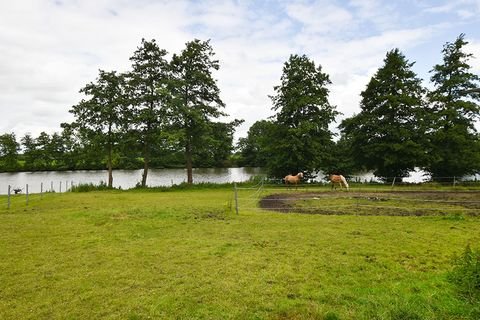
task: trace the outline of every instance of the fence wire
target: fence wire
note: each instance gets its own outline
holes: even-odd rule
[[[238,188],[237,206],[239,211],[245,210],[252,211],[263,211],[267,210],[283,212],[314,213],[342,214],[370,214],[379,215],[384,211],[385,215],[396,215],[392,210],[397,210],[399,215],[431,215],[457,213],[463,213],[474,216],[480,216],[480,190],[464,190],[456,188],[438,190],[434,188],[428,189],[422,183],[417,189],[408,187],[395,189],[386,187],[378,188],[367,187],[363,188],[350,188],[349,192],[344,189],[340,191],[336,190],[332,191],[324,185],[304,185],[296,187],[288,187],[280,185],[270,185],[262,184],[254,188],[250,187]]]

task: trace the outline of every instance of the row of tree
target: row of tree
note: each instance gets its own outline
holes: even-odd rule
[[[188,42],[180,54],[174,54],[169,62],[166,58],[167,52],[159,47],[156,42],[143,40],[131,57],[131,70],[124,73],[100,70],[97,80],[88,84],[79,91],[87,96],[69,110],[75,117],[74,123],[62,123],[63,133],[50,135],[43,133],[35,139],[28,135],[22,138],[23,154],[19,163],[17,152],[20,148],[13,133],[2,135],[0,143],[0,164],[4,169],[15,170],[19,168],[36,170],[55,169],[93,169],[106,166],[108,170],[108,186],[113,186],[113,167],[127,168],[143,166],[141,186],[146,186],[150,166],[177,166],[184,165],[187,169],[187,182],[193,183],[192,166],[222,166],[233,150],[233,130],[243,121],[237,120],[225,124],[214,120],[227,115],[222,111],[224,104],[220,97],[220,91],[211,73],[220,67],[209,41],[196,40]]]
[[[247,137],[239,139],[237,158],[239,165],[265,167],[271,176],[282,177],[289,173],[304,172],[307,176],[319,171],[347,174],[361,170],[373,170],[377,177],[405,177],[416,167],[421,167],[435,178],[459,176],[480,172],[480,147],[479,136],[474,126],[480,115],[478,84],[479,77],[470,72],[468,61],[472,56],[463,51],[467,43],[462,33],[454,42],[445,44],[443,51],[443,63],[433,66],[431,80],[434,90],[427,90],[412,69],[413,64],[397,49],[388,52],[383,64],[374,75],[361,95],[361,112],[340,122],[340,137],[335,141],[331,126],[340,112],[328,100],[330,80],[328,75],[306,55],[292,55],[284,65],[280,84],[274,88],[274,94],[271,98],[275,114],[271,118],[257,121],[250,127]],[[167,61],[167,52],[159,48],[155,41],[142,41],[130,59],[132,63],[131,70],[125,73],[100,71],[97,79],[79,90],[87,97],[69,110],[75,117],[75,122],[62,124],[62,133],[47,134],[42,132],[36,139],[26,134],[21,140],[23,153],[18,155],[19,146],[13,133],[0,135],[0,166],[3,170],[94,169],[107,167],[109,172],[108,185],[113,183],[112,168],[134,168],[143,167],[142,186],[146,185],[148,171],[151,166],[158,167],[186,166],[188,183],[193,183],[192,166],[222,166],[231,155],[234,129],[242,122],[238,120],[227,123],[214,121],[225,115],[219,89],[211,71],[220,68],[208,41],[195,40],[187,43],[184,50]]]
[[[467,43],[462,33],[453,43],[445,43],[443,50],[443,63],[435,65],[431,71],[431,81],[435,89],[428,91],[412,69],[413,64],[397,49],[388,52],[383,64],[371,79],[361,95],[361,112],[344,120],[339,125],[340,137],[336,142],[332,139],[334,135],[329,128],[338,113],[328,100],[330,78],[306,56],[292,55],[284,66],[280,85],[275,88],[275,95],[271,97],[276,114],[268,120],[257,121],[250,129],[247,137],[239,140],[242,159],[241,165],[266,167],[271,175],[278,177],[301,171],[311,174],[319,170],[347,174],[361,170],[373,170],[375,175],[387,179],[391,177],[403,178],[418,166],[431,174],[432,178],[460,176],[480,172],[480,143],[475,124],[480,115],[478,83],[479,77],[471,72],[468,60],[473,56],[464,52],[464,47]]]
[[[49,134],[43,131],[36,137],[26,134],[18,140],[14,132],[0,135],[0,172],[70,170],[102,170],[107,168],[107,158],[100,146],[71,132],[67,127],[59,133]],[[210,141],[216,146],[210,149],[205,146],[195,152],[193,164],[198,167],[226,167],[234,165],[231,155],[233,148],[233,130],[221,122],[212,128]],[[115,147],[115,151],[112,156],[112,168],[117,169],[139,169],[144,167],[140,151],[130,144],[131,140],[126,134],[124,139]],[[153,168],[176,168],[185,167],[185,157],[182,149],[178,146],[163,147],[160,145],[152,151],[150,162]]]

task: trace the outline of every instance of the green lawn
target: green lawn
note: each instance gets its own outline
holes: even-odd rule
[[[427,217],[399,216],[321,215],[271,212],[257,209],[256,195],[249,190],[241,190],[238,197],[249,201],[237,216],[231,209],[233,194],[231,188],[170,191],[110,191],[83,193],[49,194],[31,196],[28,207],[18,198],[14,198],[10,209],[6,210],[6,197],[0,198],[0,319],[476,319],[480,313],[479,307],[463,299],[446,277],[455,254],[461,254],[467,245],[477,246],[480,242],[480,217],[431,216]]]

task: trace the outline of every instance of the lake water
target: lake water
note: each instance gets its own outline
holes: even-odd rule
[[[85,171],[81,170],[79,171],[52,171],[32,172],[0,173],[0,194],[8,194],[8,184],[12,188],[21,188],[24,193],[28,184],[29,193],[40,193],[43,183],[43,192],[48,191],[62,192],[71,187],[72,181],[74,185],[91,183],[96,184],[108,181],[108,172],[105,170],[93,170]],[[264,174],[261,168],[193,168],[193,177],[194,183],[206,182],[217,183],[221,183],[240,182],[249,180],[251,177]],[[158,186],[169,186],[186,182],[187,176],[186,169],[150,169],[147,178],[147,185],[151,187]],[[127,189],[132,188],[141,181],[143,170],[114,170],[113,175],[113,185],[117,188]]]
[[[108,174],[106,170],[91,170],[89,171],[54,171],[34,172],[0,173],[0,194],[7,194],[9,184],[12,188],[20,188],[24,194],[28,183],[29,193],[38,193],[48,191],[62,192],[71,187],[72,183],[76,185],[92,183],[98,185],[101,181],[105,182],[108,178]],[[206,182],[215,183],[227,183],[248,181],[251,177],[256,176],[264,175],[264,170],[261,168],[194,168],[193,173],[194,183]],[[151,187],[158,186],[169,186],[186,182],[187,174],[185,169],[150,169],[147,179],[147,185]],[[127,189],[132,188],[141,181],[143,170],[114,170],[114,187],[118,188]],[[402,179],[404,182],[415,183],[427,181],[429,178],[421,169],[410,173],[410,177]],[[357,174],[350,177],[350,181],[368,182],[372,181],[381,182],[370,172]],[[324,175],[320,172],[318,176],[315,180],[318,182],[322,181]],[[469,180],[480,180],[480,175],[469,177]]]

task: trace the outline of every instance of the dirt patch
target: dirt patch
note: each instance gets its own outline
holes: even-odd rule
[[[291,212],[309,214],[338,215],[376,215],[399,216],[414,216],[437,215],[445,216],[458,215],[480,216],[480,192],[470,191],[464,192],[430,191],[410,191],[390,192],[321,192],[315,193],[311,192],[305,193],[299,192],[291,193],[271,194],[261,199],[259,204],[262,209],[285,213]]]

